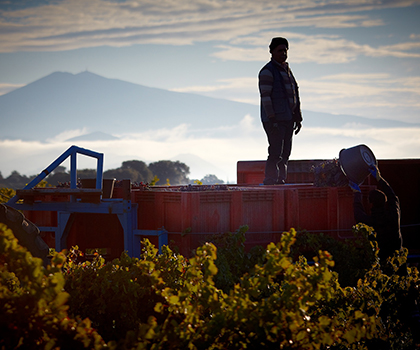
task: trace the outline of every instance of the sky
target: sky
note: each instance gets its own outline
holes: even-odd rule
[[[270,58],[268,47],[271,37],[282,36],[289,40],[289,64],[298,82],[303,110],[403,121],[414,125],[395,129],[367,129],[360,125],[349,125],[347,129],[305,128],[304,121],[301,133],[295,137],[291,159],[329,159],[337,156],[340,149],[360,143],[373,145],[376,158],[418,158],[420,154],[420,38],[420,0],[275,0],[126,0],[0,0],[0,96],[57,71],[76,74],[87,70],[96,74],[147,86],[255,104],[259,105],[258,72]],[[105,154],[105,167],[115,167],[132,158],[150,161],[173,158],[180,154],[194,154],[224,171],[218,176],[233,183],[236,179],[236,161],[252,159],[262,160],[266,158],[267,144],[258,116],[246,115],[241,126],[220,125],[225,136],[227,128],[232,128],[232,137],[201,137],[188,132],[188,125],[181,125],[175,130],[166,130],[163,125],[158,137],[139,130],[147,144],[140,142],[129,146],[145,151],[140,154],[127,151],[127,140],[115,144],[99,143],[85,145]],[[68,148],[66,143],[31,144],[19,141],[0,140],[0,169],[5,178],[12,169],[28,175],[37,173]],[[43,164],[28,166],[28,156]],[[192,177],[205,176],[191,168]],[[75,126],[76,134],[85,132],[82,126]],[[174,141],[173,134],[180,136],[179,141]],[[13,158],[5,156],[15,150]],[[162,138],[162,133],[173,137]]]

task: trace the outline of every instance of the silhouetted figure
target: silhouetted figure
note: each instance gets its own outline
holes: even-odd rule
[[[371,173],[377,180],[377,189],[370,191],[369,196],[369,202],[371,205],[371,215],[366,213],[362,203],[362,196],[359,185],[350,181],[349,185],[352,189],[354,193],[354,215],[356,222],[360,222],[372,227],[376,233],[376,238],[379,249],[379,255],[381,268],[383,273],[390,275],[394,273],[393,267],[387,264],[387,259],[392,257],[396,251],[402,251],[402,239],[400,227],[400,220],[401,212],[399,200],[392,188],[381,176],[377,166],[371,166],[369,169]],[[410,286],[408,290],[408,294],[401,296],[395,296],[398,300],[400,306],[397,311],[398,317],[401,320],[410,328],[415,346],[413,348],[419,348],[420,340],[420,314],[418,304],[416,298],[417,294],[415,286]],[[408,276],[407,265],[403,264],[396,273],[400,276]],[[381,310],[381,317],[386,317],[390,311],[385,303]]]
[[[297,135],[301,128],[302,116],[300,106],[300,101],[298,89],[298,85],[286,61],[289,47],[287,39],[281,37],[277,37],[272,39],[268,49],[271,54],[271,60],[263,67],[259,73],[259,88],[261,100],[261,120],[269,143],[264,182],[265,185],[284,184],[287,176],[287,166],[292,146],[293,130]]]
[[[362,195],[357,184],[351,183],[350,186],[354,192],[354,215],[356,222],[360,222],[372,227],[376,233],[376,238],[380,250],[378,254],[382,265],[385,263],[388,257],[392,257],[396,251],[402,251],[402,239],[400,227],[400,218],[401,214],[399,198],[395,194],[391,186],[381,176],[379,170],[375,165],[370,168],[371,174],[377,179],[377,189],[373,190],[369,193],[369,202],[371,205],[370,215],[367,214],[362,203]]]

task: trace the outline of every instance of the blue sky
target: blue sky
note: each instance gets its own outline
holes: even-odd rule
[[[299,83],[303,110],[398,120],[420,124],[420,0],[365,0],[341,1],[297,0],[293,1],[217,0],[188,1],[184,0],[144,0],[114,1],[98,0],[6,1],[0,0],[0,95],[57,71],[77,73],[87,70],[105,77],[119,79],[148,86],[183,92],[191,92],[208,96],[258,104],[257,74],[260,68],[269,60],[268,45],[273,36],[286,36],[290,42],[289,63]],[[301,138],[296,138],[292,159],[319,158],[334,157],[337,152],[329,146],[328,135],[334,138],[352,136],[352,142],[364,143],[363,134],[368,139],[374,138],[378,141],[377,156],[382,158],[419,157],[418,127],[387,131],[365,130],[359,126],[342,130],[302,130]],[[248,136],[252,147],[243,154],[235,152],[229,156],[222,152],[223,147],[242,147],[224,140],[220,147],[220,152],[206,158],[223,169],[240,158],[262,159],[266,157],[266,142],[257,116],[244,117],[244,124],[254,131],[255,137]],[[194,145],[185,145],[172,148],[179,153],[189,153]],[[315,136],[324,141],[315,146],[308,144]],[[163,149],[161,154],[149,154],[149,158],[164,157]],[[199,140],[197,145],[208,141],[215,148],[214,140]],[[42,151],[42,145],[25,147]],[[0,150],[6,150],[5,145],[0,143]],[[120,152],[121,162],[127,159]],[[234,169],[228,175],[234,178]],[[176,153],[165,156],[170,159]],[[201,150],[201,156],[208,150]]]

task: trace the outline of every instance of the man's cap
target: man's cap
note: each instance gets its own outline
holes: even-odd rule
[[[277,46],[281,45],[285,45],[288,50],[289,46],[287,39],[286,39],[282,37],[276,37],[274,38],[273,38],[269,46],[270,52],[272,52]]]

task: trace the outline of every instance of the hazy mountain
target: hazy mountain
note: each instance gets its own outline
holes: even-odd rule
[[[259,119],[259,106],[191,94],[174,92],[135,84],[114,79],[109,79],[86,71],[75,75],[70,73],[56,72],[4,95],[0,96],[0,139],[15,139],[45,141],[53,138],[67,130],[84,129],[88,135],[81,140],[104,140],[119,134],[164,128],[172,128],[183,123],[189,124],[194,129],[202,130],[227,125],[237,125],[247,113]],[[305,126],[345,127],[349,123],[378,128],[414,125],[395,121],[372,119],[350,116],[303,111]]]
[[[420,124],[415,124],[392,120],[382,119],[374,119],[362,117],[351,115],[335,115],[326,113],[309,111],[302,111],[304,120],[304,127],[319,127],[340,128],[348,126],[355,126],[375,128],[387,128],[404,127],[408,127]]]
[[[70,138],[65,141],[67,141],[71,142],[84,141],[103,141],[116,140],[120,138],[101,132],[93,132],[88,134],[84,134],[80,136]]]
[[[246,104],[191,94],[174,92],[134,84],[114,79],[108,79],[89,72],[83,72],[75,75],[68,73],[56,72],[16,90],[0,96],[0,117],[2,121],[0,132],[0,139],[16,139],[44,141],[57,135],[64,131],[85,128],[90,132],[100,132],[113,135],[123,133],[150,130],[163,127],[170,128],[186,123],[200,129],[223,125],[235,125],[248,113],[255,113],[258,107]]]

